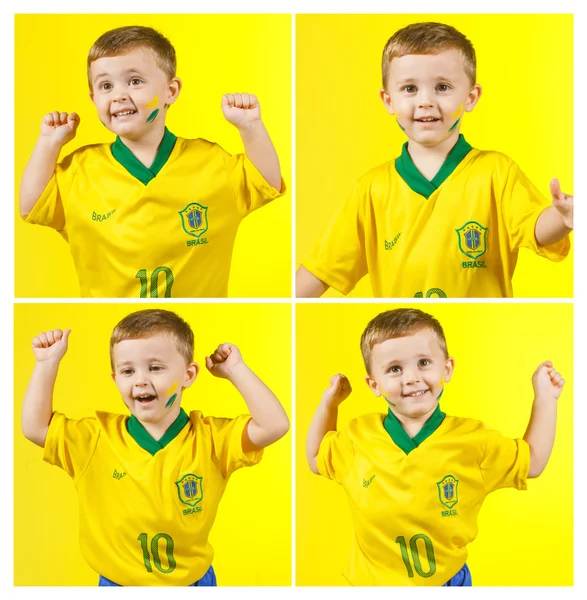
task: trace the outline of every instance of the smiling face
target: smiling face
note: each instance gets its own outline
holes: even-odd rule
[[[398,122],[410,140],[424,146],[435,146],[449,139],[458,137],[463,113],[472,111],[481,94],[481,87],[477,84],[473,85],[466,74],[462,55],[457,49],[451,49],[439,53],[422,55],[410,54],[392,60],[389,66],[387,81],[387,88],[380,91],[381,97],[389,113],[396,116]]]
[[[396,416],[408,419],[418,419],[434,411],[445,382],[450,381],[454,367],[454,359],[445,355],[439,344],[437,335],[431,329],[423,329],[412,335],[387,340],[372,347],[370,362],[370,374],[366,378],[367,383],[376,396],[383,396]]]
[[[164,125],[166,106],[175,102],[181,88],[181,81],[177,78],[169,79],[165,72],[158,66],[154,53],[147,49],[137,48],[124,55],[100,58],[91,63],[90,70],[90,77],[92,84],[91,98],[97,108],[99,119],[109,130],[123,138],[136,141],[152,131],[155,124],[162,130]],[[158,117],[149,121],[156,109]]]
[[[131,412],[139,421],[153,424],[160,423],[169,426],[179,414],[182,391],[193,384],[198,372],[198,365],[193,362],[186,364],[185,358],[178,352],[176,340],[172,335],[161,333],[147,338],[124,340],[114,345],[112,352],[113,371],[112,375],[124,402]]]

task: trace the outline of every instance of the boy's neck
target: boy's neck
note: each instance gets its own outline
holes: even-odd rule
[[[154,161],[164,136],[165,132],[165,122],[154,124],[153,129],[139,139],[130,139],[125,137],[119,136],[121,140],[124,144],[145,167],[150,168]]]
[[[422,429],[425,424],[435,411],[438,405],[438,402],[430,411],[419,417],[411,418],[413,417],[407,417],[399,414],[390,409],[396,417],[408,435],[413,439]]]
[[[439,144],[432,146],[424,146],[410,139],[408,142],[408,152],[415,166],[425,178],[431,181],[438,172],[444,163],[448,155],[456,144],[459,138],[459,127],[452,132],[451,136]]]
[[[178,402],[165,416],[164,418],[157,422],[153,423],[143,421],[137,418],[138,421],[155,441],[159,441],[178,417],[182,408]]]

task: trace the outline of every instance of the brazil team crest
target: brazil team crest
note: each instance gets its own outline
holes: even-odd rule
[[[201,501],[203,497],[202,477],[192,474],[187,474],[180,479],[179,481],[175,482],[178,489],[179,498],[181,502],[193,507]]]
[[[445,506],[450,509],[458,503],[458,485],[459,481],[452,475],[447,475],[439,482],[437,482],[440,502]]]
[[[488,228],[481,225],[475,221],[469,221],[460,228],[456,230],[458,237],[459,248],[463,254],[475,260],[486,252],[486,233]]]
[[[179,211],[182,221],[183,228],[188,234],[198,238],[208,230],[208,222],[207,213],[208,207],[202,205],[196,202],[191,202],[181,211]]]

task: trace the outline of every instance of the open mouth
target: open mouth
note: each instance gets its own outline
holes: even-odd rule
[[[137,110],[127,109],[129,110],[120,111],[113,113],[112,112],[112,117],[116,119],[120,119],[126,117],[136,114]]]
[[[147,404],[155,400],[156,400],[156,396],[148,394],[143,394],[145,395],[135,396],[133,400],[137,401],[142,404]]]
[[[405,394],[404,397],[407,398],[417,398],[422,396],[428,392],[429,391],[427,388],[426,390],[422,390],[410,393],[411,394]]]
[[[425,117],[427,118],[423,118],[415,119],[416,122],[423,123],[434,123],[440,121],[440,119],[439,118],[429,117]]]

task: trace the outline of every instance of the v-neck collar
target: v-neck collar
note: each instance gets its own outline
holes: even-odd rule
[[[383,422],[384,428],[390,436],[392,440],[406,455],[417,447],[425,440],[436,431],[446,416],[440,409],[439,403],[435,410],[426,422],[418,434],[412,439],[402,426],[398,419],[390,409]]]
[[[153,455],[170,443],[175,438],[188,422],[189,417],[182,407],[177,418],[170,426],[160,440],[155,440],[147,431],[134,415],[131,415],[126,424],[128,432],[140,447]]]
[[[177,137],[165,127],[165,132],[153,163],[149,168],[144,165],[121,140],[118,135],[111,147],[111,151],[114,158],[134,177],[146,185],[156,176],[168,160],[176,142]]]
[[[432,180],[428,180],[416,167],[408,151],[408,141],[402,146],[402,154],[396,159],[395,164],[396,169],[399,175],[414,192],[428,199],[452,173],[473,147],[465,140],[463,134],[459,134],[459,138],[449,153],[440,169]]]

